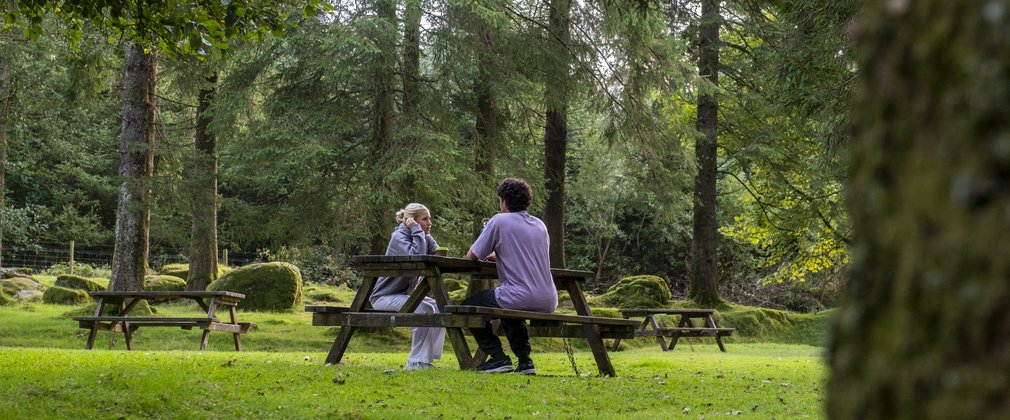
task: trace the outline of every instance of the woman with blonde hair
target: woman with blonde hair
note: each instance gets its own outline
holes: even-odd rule
[[[396,220],[399,224],[393,232],[385,255],[417,255],[434,254],[438,245],[429,232],[432,226],[430,212],[423,204],[411,203],[396,213]],[[412,327],[412,343],[405,370],[416,370],[434,367],[433,361],[440,358],[443,350],[445,334],[445,328],[432,328]],[[376,310],[399,311],[421,279],[415,275],[407,277],[378,277],[375,288],[370,297],[371,306]],[[434,299],[425,296],[414,312],[431,314],[438,313],[438,308]]]

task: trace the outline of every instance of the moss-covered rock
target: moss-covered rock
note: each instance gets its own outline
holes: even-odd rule
[[[17,295],[21,290],[39,291],[43,291],[44,287],[37,281],[28,277],[13,277],[0,280],[0,288],[10,296]]]
[[[287,310],[300,303],[302,296],[302,279],[299,269],[292,264],[279,262],[252,264],[236,269],[210,284],[207,289],[213,291],[228,291],[245,294],[245,298],[239,305],[240,309],[269,311],[274,310]]]
[[[7,305],[11,303],[12,303],[12,299],[1,289],[0,290],[0,306]]]
[[[70,274],[60,274],[55,281],[55,286],[71,289],[77,289],[87,291],[98,291],[107,289],[107,284],[103,284],[96,279],[92,279]]]
[[[84,304],[92,301],[86,290],[72,289],[59,286],[55,286],[47,289],[43,295],[42,299],[44,303],[71,305]]]
[[[602,300],[608,304],[621,308],[648,308],[665,307],[672,298],[672,294],[664,279],[658,276],[646,275],[640,275],[622,278],[615,284],[602,296]]]
[[[176,263],[172,264],[167,264],[157,273],[160,275],[164,275],[177,277],[183,279],[184,281],[188,280],[189,266],[188,264],[180,263]],[[222,277],[226,274],[234,270],[233,268],[219,264],[218,269],[218,278]]]
[[[185,291],[187,282],[183,279],[178,277],[167,275],[149,275],[145,277],[145,290],[150,291]]]
[[[185,281],[188,277],[189,266],[186,264],[177,263],[175,264],[167,264],[159,270],[158,275],[166,276],[170,276],[183,279]]]

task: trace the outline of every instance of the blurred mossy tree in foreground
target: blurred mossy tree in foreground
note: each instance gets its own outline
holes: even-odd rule
[[[1010,5],[1009,1],[961,0],[871,2],[853,27],[859,39],[861,77],[855,111],[849,206],[855,229],[852,275],[844,302],[836,315],[831,346],[828,414],[834,418],[1005,418],[1010,412],[1010,351],[1010,314],[1005,307],[1010,298],[1010,242],[1006,237],[1010,225],[1010,109]]]

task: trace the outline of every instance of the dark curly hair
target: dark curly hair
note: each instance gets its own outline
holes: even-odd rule
[[[532,200],[532,189],[528,183],[523,179],[519,178],[506,178],[499,183],[497,187],[497,194],[505,203],[510,212],[517,212],[527,210]]]

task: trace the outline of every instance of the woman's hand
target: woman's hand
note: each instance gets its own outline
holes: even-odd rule
[[[414,225],[418,223],[412,217],[408,217],[410,218],[405,219],[403,223],[408,229],[412,228],[413,224]]]

